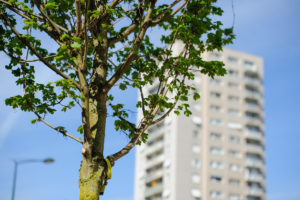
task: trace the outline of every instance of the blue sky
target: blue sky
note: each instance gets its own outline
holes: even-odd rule
[[[298,155],[300,151],[300,119],[299,115],[300,111],[300,66],[299,62],[300,54],[300,15],[299,10],[300,4],[299,0],[233,0],[235,17],[235,31],[237,38],[234,44],[228,47],[264,57],[265,73],[265,108],[267,164],[267,192],[268,200],[300,200],[300,159]],[[4,105],[4,99],[22,90],[13,83],[13,77],[2,68],[8,59],[0,55],[1,62],[0,75],[0,170],[0,199],[9,199],[11,194],[13,167],[12,159],[39,158],[51,157],[55,158],[55,163],[50,165],[39,163],[23,165],[19,167],[19,175],[17,184],[16,199],[21,200],[59,199],[66,200],[77,199],[79,194],[78,187],[78,171],[81,158],[80,145],[55,133],[43,124],[32,125],[29,121],[34,115],[18,111]],[[134,169],[134,151],[126,157],[121,159],[113,169],[113,178],[110,180],[103,199],[110,200],[128,200],[133,199]],[[126,137],[114,131],[109,117],[107,132],[105,154],[111,154],[129,141]],[[57,125],[62,122],[69,128],[70,132],[75,132],[77,125],[80,120],[77,109],[71,113],[59,115],[49,120]],[[231,25],[233,21],[232,3],[228,0],[221,0],[220,3],[225,11],[223,19],[225,25]],[[119,95],[132,110],[137,99],[135,91],[130,91],[125,95]],[[47,70],[40,69],[39,80],[51,78]],[[135,121],[134,113],[130,120]]]

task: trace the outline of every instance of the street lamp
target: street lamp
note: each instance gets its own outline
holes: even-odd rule
[[[15,193],[16,187],[16,183],[17,175],[18,165],[23,164],[29,163],[40,162],[47,164],[53,163],[54,161],[55,160],[51,158],[47,158],[45,159],[30,159],[22,160],[18,161],[14,160],[14,172],[13,181],[12,196],[11,200],[14,200]]]

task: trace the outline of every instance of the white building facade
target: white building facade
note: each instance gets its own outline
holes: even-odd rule
[[[193,101],[191,97],[190,107],[193,113],[190,117],[171,115],[162,122],[152,127],[148,131],[149,135],[147,143],[137,147],[136,155],[135,200],[262,200],[266,200],[265,161],[264,112],[263,81],[263,58],[225,48],[223,52],[207,53],[203,56],[208,60],[222,60],[225,64],[227,71],[227,75],[223,77],[216,77],[214,80],[204,75],[196,77],[193,83],[201,95],[201,100]],[[154,84],[148,91],[154,88]]]

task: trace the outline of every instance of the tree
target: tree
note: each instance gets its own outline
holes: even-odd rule
[[[42,122],[61,134],[82,144],[82,160],[79,180],[80,200],[92,200],[99,199],[100,189],[105,183],[108,176],[108,167],[103,154],[105,132],[108,107],[111,107],[116,131],[122,131],[127,134],[130,139],[127,145],[119,151],[107,157],[112,166],[120,158],[127,154],[135,145],[146,141],[147,137],[146,131],[148,127],[161,121],[173,111],[177,114],[183,113],[188,116],[192,113],[187,102],[191,94],[195,100],[201,98],[189,80],[193,80],[196,73],[202,73],[212,77],[225,74],[224,63],[217,61],[204,61],[200,55],[207,51],[222,50],[222,46],[231,43],[234,37],[231,28],[223,28],[222,23],[213,19],[214,15],[222,15],[223,10],[215,5],[216,0],[174,0],[166,4],[156,0],[114,0],[110,1],[100,0],[25,0],[21,1],[13,0],[0,0],[0,50],[10,57],[10,63],[5,66],[17,79],[16,84],[23,86],[24,93],[6,99],[6,104],[24,111],[32,112],[37,116],[32,122]],[[136,106],[142,110],[143,116],[137,124],[128,121],[128,113],[123,104],[115,103],[110,89],[116,85],[123,91],[130,87],[139,90],[140,98]],[[46,117],[60,111],[67,111],[77,105],[81,108],[82,123],[77,129],[83,136],[83,140],[68,133],[64,126],[55,126],[46,121]],[[35,72],[36,65],[41,65],[51,70],[58,75],[61,79],[45,84],[36,82],[35,76],[39,76]],[[159,45],[153,41],[159,38],[151,38],[150,29],[161,32]],[[47,41],[55,42],[57,49],[52,52],[44,47]],[[180,41],[184,44],[182,49],[175,55],[173,46],[176,41]],[[145,88],[155,82],[159,84],[156,90],[150,93],[144,92]]]

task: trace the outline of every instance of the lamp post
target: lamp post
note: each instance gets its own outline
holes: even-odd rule
[[[16,187],[17,174],[18,166],[21,164],[31,163],[40,162],[44,163],[49,164],[54,162],[54,159],[50,158],[47,158],[42,160],[40,159],[30,159],[22,160],[18,161],[14,160],[14,173],[13,180],[12,195],[11,200],[14,200]]]

